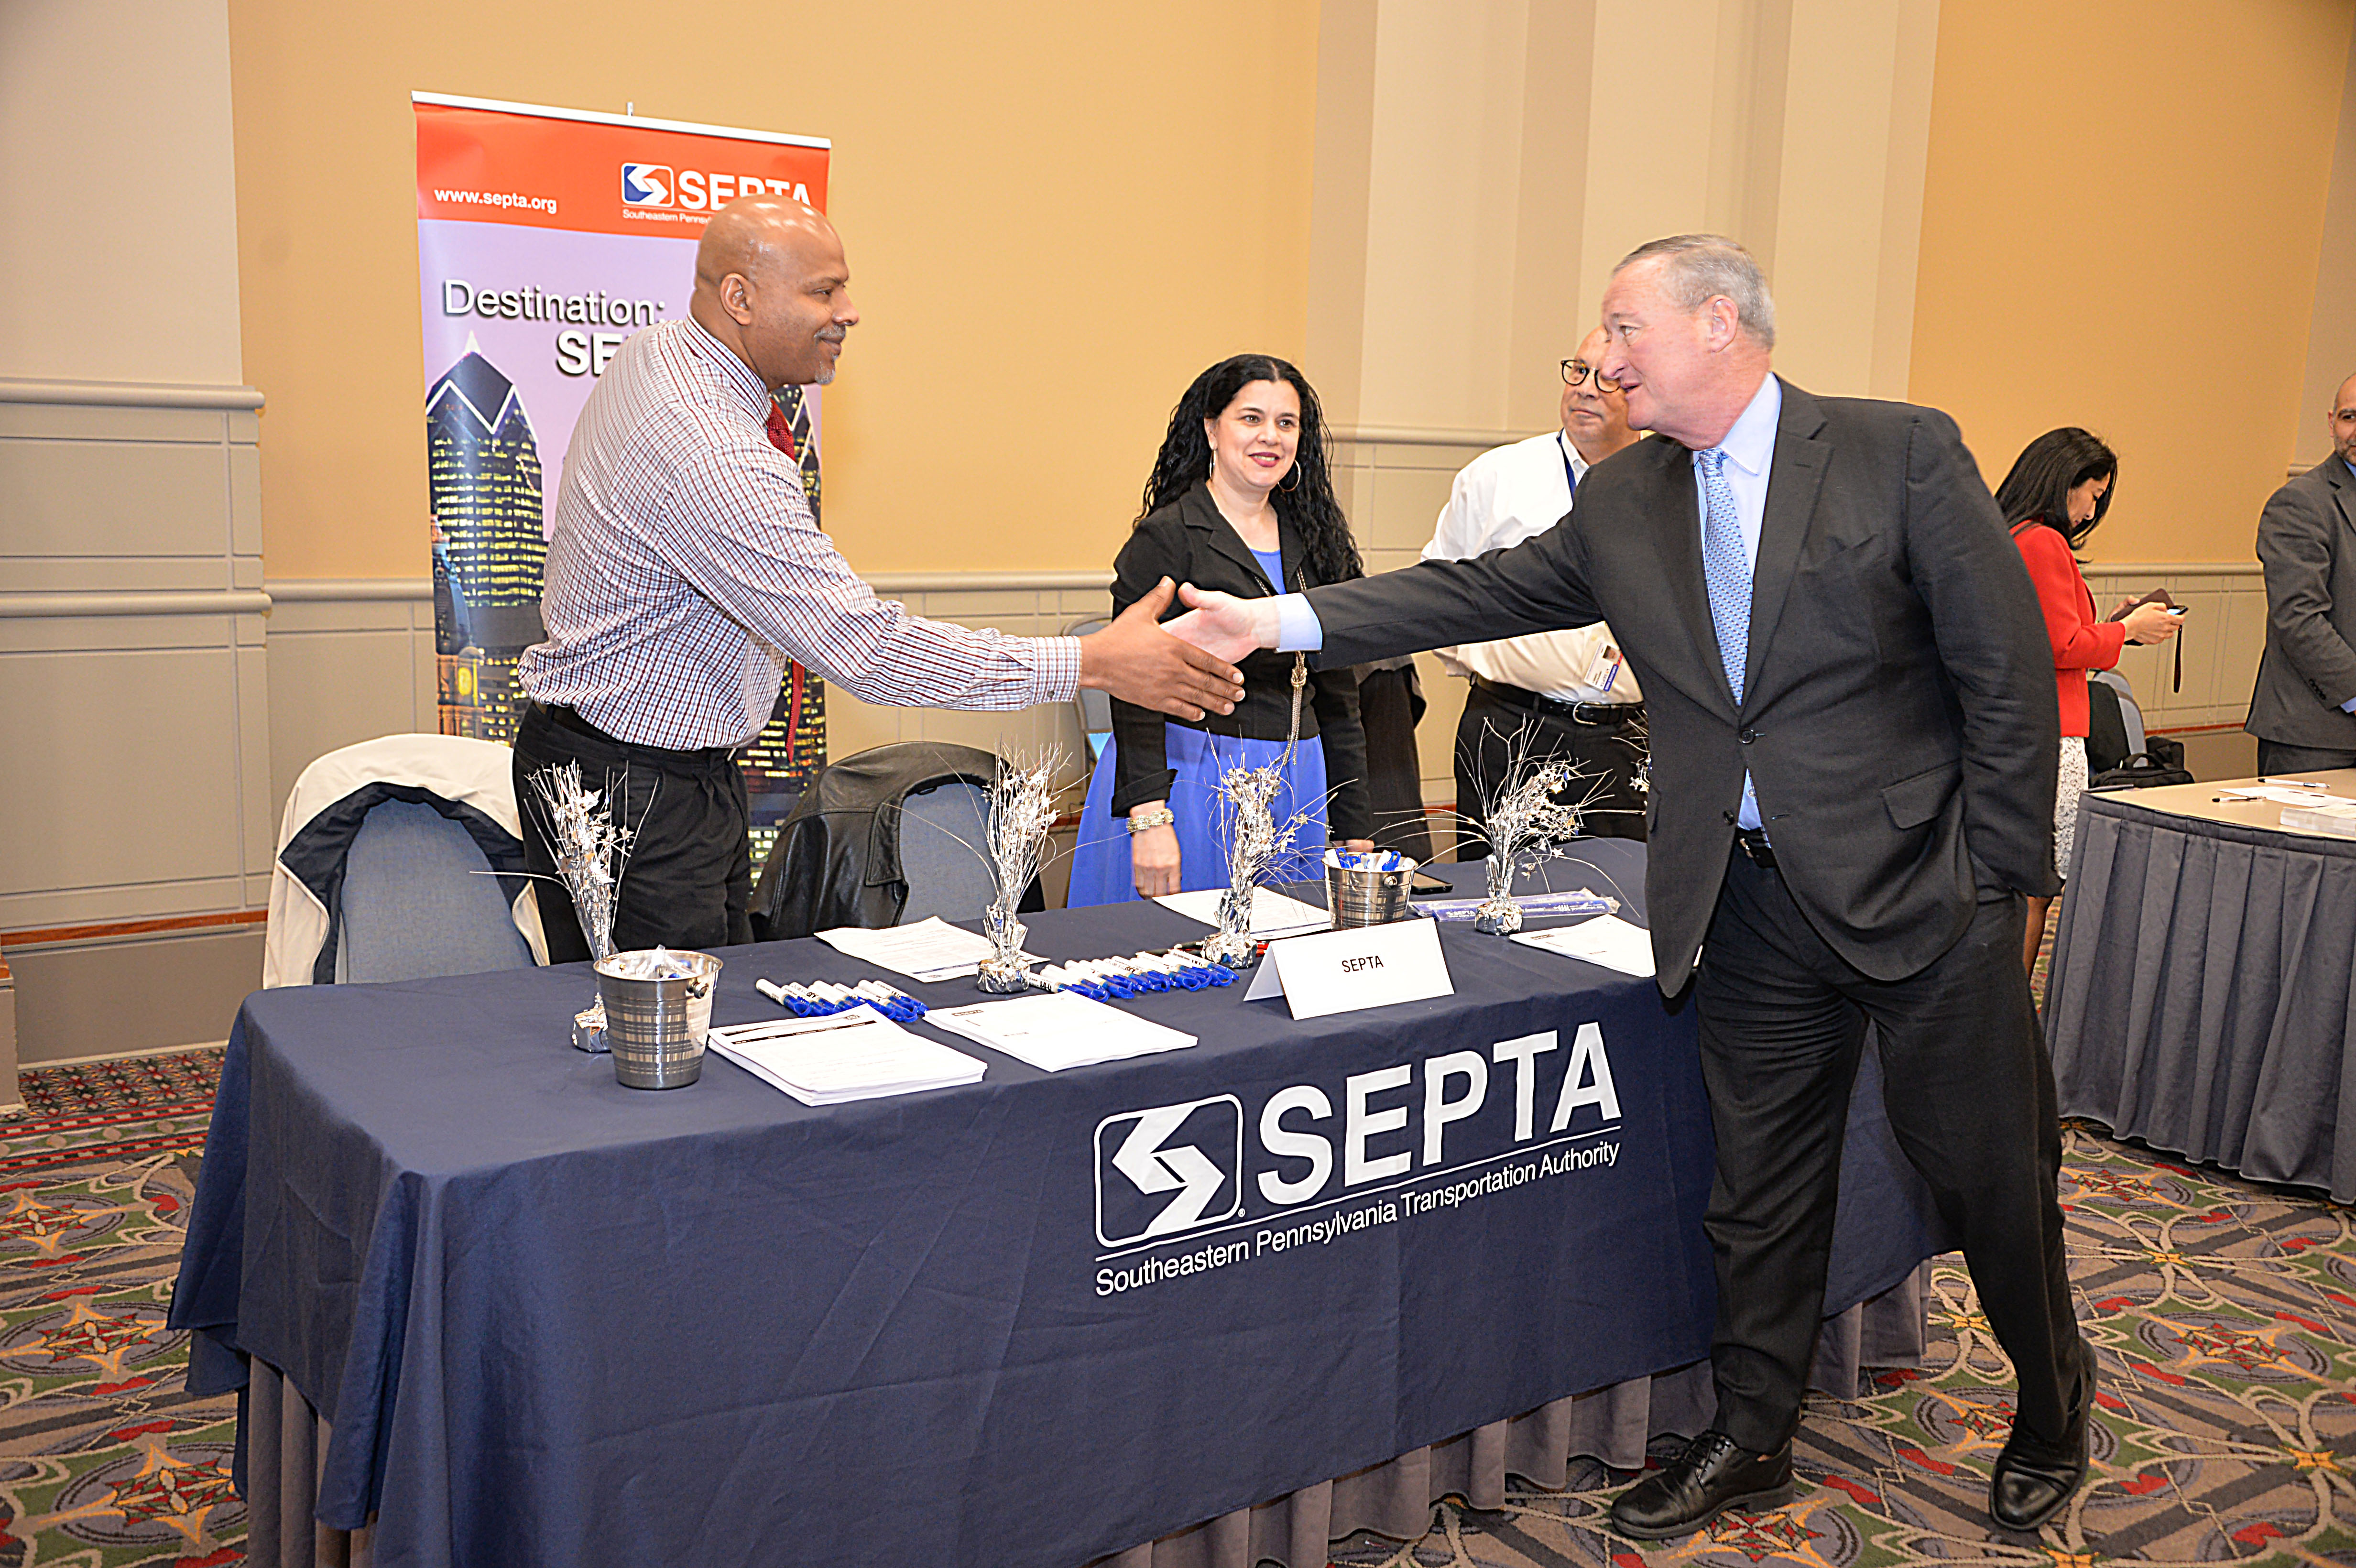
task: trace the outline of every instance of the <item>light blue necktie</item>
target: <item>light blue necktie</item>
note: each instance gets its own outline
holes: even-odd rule
[[[1702,475],[1707,507],[1704,523],[1704,559],[1707,591],[1721,660],[1738,709],[1743,699],[1752,582],[1740,529],[1736,500],[1723,470],[1726,454],[1721,448],[1698,452],[1694,459]]]
[[[1736,500],[1723,470],[1726,454],[1721,448],[1697,453],[1695,461],[1702,476],[1706,507],[1704,525],[1704,558],[1706,584],[1720,658],[1739,710],[1743,698],[1752,578],[1742,539]],[[1751,773],[1746,770],[1737,823],[1746,830],[1762,827]]]

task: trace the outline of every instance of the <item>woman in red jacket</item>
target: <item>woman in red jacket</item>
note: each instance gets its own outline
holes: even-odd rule
[[[2115,453],[2104,442],[2081,428],[2068,427],[2040,434],[2019,455],[1995,495],[2035,585],[2053,651],[2062,739],[2055,817],[2057,869],[2065,879],[2070,869],[2079,800],[2089,780],[2085,741],[2089,727],[2088,670],[2114,668],[2126,642],[2158,643],[2177,634],[2178,619],[2158,604],[2140,604],[2119,621],[2096,620],[2094,601],[2074,556],[2107,512],[2118,467]],[[2044,933],[2051,901],[2033,897],[2029,900],[2024,963],[2032,971]]]

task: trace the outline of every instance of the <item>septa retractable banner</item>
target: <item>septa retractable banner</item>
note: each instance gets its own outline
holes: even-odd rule
[[[520,712],[515,668],[522,650],[544,638],[541,612],[547,526],[573,425],[597,379],[631,331],[687,314],[696,248],[708,216],[741,194],[779,194],[824,210],[830,144],[822,139],[422,93],[415,93],[417,201],[440,723],[443,733],[509,741]],[[794,664],[770,724],[743,755],[756,839],[766,840],[809,774],[825,763],[823,684]],[[819,405],[816,387],[778,394],[814,514],[819,507]]]

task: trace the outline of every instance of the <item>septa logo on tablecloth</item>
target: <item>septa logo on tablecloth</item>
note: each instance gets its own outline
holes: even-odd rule
[[[1107,1247],[1170,1235],[1233,1218],[1240,1211],[1244,1111],[1237,1095],[1226,1094],[1187,1103],[1112,1115],[1099,1124],[1096,1133],[1097,1234]]]
[[[621,166],[623,201],[625,206],[648,207],[670,207],[674,205],[675,176],[671,166],[639,163],[623,163]]]

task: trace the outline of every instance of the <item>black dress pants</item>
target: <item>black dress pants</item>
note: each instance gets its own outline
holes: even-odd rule
[[[1558,798],[1569,803],[1592,797],[1583,827],[1588,835],[1641,840],[1646,836],[1645,797],[1634,782],[1644,755],[1624,713],[1604,722],[1582,722],[1558,712],[1517,706],[1478,684],[1468,690],[1455,743],[1459,860],[1477,859],[1488,854],[1483,803],[1486,794],[1502,784],[1517,753],[1536,763],[1560,758],[1580,765],[1583,775]]]
[[[2018,1418],[2038,1437],[2060,1440],[2084,1352],[2074,1319],[2056,1195],[2061,1145],[2052,1074],[2020,963],[2024,905],[2018,895],[1985,891],[1965,936],[1928,968],[1898,981],[1876,981],[1848,965],[1814,932],[1772,867],[1758,865],[1737,844],[1702,955],[1696,992],[1703,1073],[1716,1127],[1718,1170],[1705,1221],[1716,1258],[1719,1301],[1712,1359],[1719,1407],[1714,1424],[1747,1450],[1773,1450],[1794,1430],[1822,1311],[1847,1100],[1867,1022],[1876,1027],[1889,1122],[1902,1151],[1927,1180],[1940,1211],[1959,1234],[1983,1311],[2018,1373]]]
[[[535,703],[528,706],[515,739],[513,765],[528,869],[532,874],[551,963],[580,961],[592,956],[568,892],[555,878],[548,820],[529,775],[549,766],[577,762],[585,788],[608,791],[616,820],[637,835],[622,870],[612,932],[616,951],[656,946],[698,949],[750,943],[751,869],[748,800],[742,773],[729,748],[688,752],[630,744],[596,731],[569,710],[552,710]]]
[[[2258,742],[2258,772],[2263,776],[2287,775],[2356,767],[2356,752],[2299,746],[2261,739]]]

